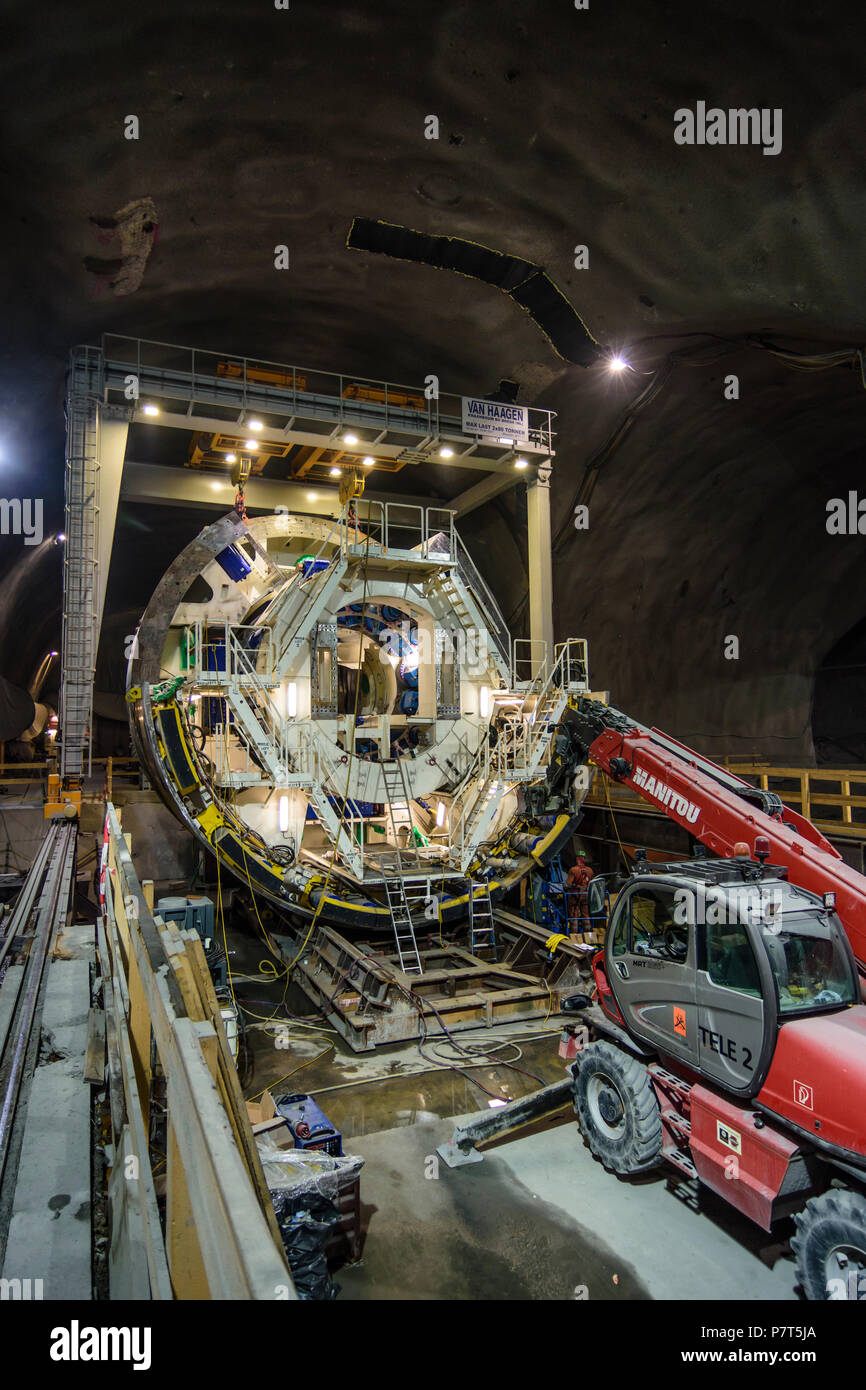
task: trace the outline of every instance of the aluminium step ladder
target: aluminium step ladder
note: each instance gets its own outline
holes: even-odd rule
[[[392,759],[381,763],[387,799],[386,806],[396,853],[397,870],[401,872],[404,866],[418,868],[420,864],[415,837],[415,828],[410,807],[410,796],[401,759]],[[405,847],[401,847],[400,838],[402,833],[406,839]]]
[[[482,951],[489,950],[493,961],[498,960],[498,954],[492,903],[490,895],[489,881],[485,880],[474,882],[470,880],[468,900],[469,906],[469,941],[471,955],[477,955]]]
[[[412,908],[425,900],[423,897],[415,901],[406,893],[406,885],[401,872],[385,879],[385,892],[393,929],[400,969],[407,974],[423,974],[423,968],[417,943]]]

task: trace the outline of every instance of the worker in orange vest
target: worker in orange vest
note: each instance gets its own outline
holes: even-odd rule
[[[582,932],[591,928],[587,899],[587,886],[594,876],[594,871],[588,862],[584,851],[580,851],[577,860],[568,872],[565,883],[569,913],[570,928],[572,932]]]

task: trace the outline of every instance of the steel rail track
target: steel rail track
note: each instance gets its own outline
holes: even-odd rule
[[[3,1177],[15,1124],[16,1110],[25,1073],[32,1068],[38,1050],[31,1047],[46,963],[59,926],[66,915],[70,900],[77,831],[77,825],[59,822],[50,826],[22,889],[0,952],[1,962],[22,930],[31,923],[30,947],[16,994],[13,1019],[0,1054],[0,1182]]]

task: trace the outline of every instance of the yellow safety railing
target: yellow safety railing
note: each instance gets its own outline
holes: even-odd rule
[[[866,841],[866,769],[810,768],[777,766],[767,763],[733,757],[718,760],[728,771],[755,786],[777,794],[784,803],[807,819],[826,836]],[[660,816],[664,813],[632,789],[607,779],[607,795],[604,780],[597,778],[584,804],[626,811],[641,811],[645,814]]]

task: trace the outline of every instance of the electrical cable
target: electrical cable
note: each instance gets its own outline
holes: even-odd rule
[[[623,862],[626,872],[630,872],[630,868],[619,834],[616,820],[610,800],[608,778],[602,771],[603,780],[608,809]]]

